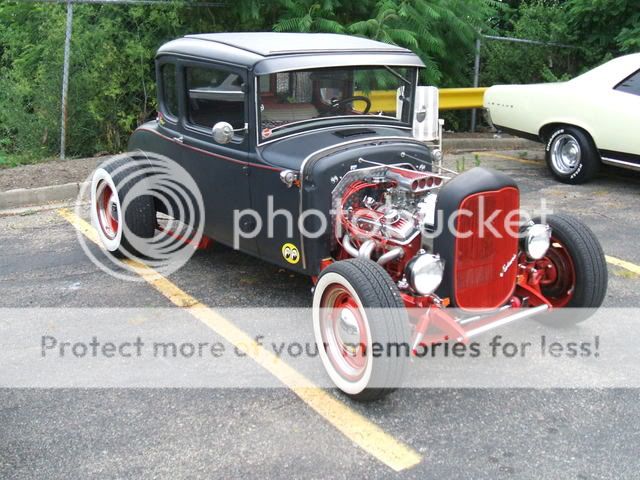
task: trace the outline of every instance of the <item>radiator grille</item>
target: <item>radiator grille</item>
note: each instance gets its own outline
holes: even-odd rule
[[[517,226],[518,219],[517,212],[519,208],[519,194],[517,188],[507,187],[499,190],[483,192],[466,197],[461,204],[457,224],[456,246],[454,257],[454,292],[457,307],[468,309],[489,309],[496,308],[506,303],[515,288],[517,265],[518,239],[513,232],[508,231],[507,222]],[[481,226],[484,220],[488,220],[493,229]],[[510,229],[517,231],[516,226]],[[468,237],[462,238],[465,233]]]

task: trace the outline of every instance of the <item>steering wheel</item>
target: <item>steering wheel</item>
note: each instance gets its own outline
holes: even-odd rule
[[[370,110],[371,106],[371,102],[369,98],[365,96],[354,96],[338,100],[338,99],[331,101],[331,108],[335,109],[344,104],[351,103],[355,101],[362,101],[366,104],[365,109],[361,114],[367,114]]]

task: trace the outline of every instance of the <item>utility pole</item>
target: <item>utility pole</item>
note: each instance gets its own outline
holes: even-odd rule
[[[481,36],[476,37],[475,48],[474,73],[473,87],[478,89],[479,85],[480,58],[481,46]],[[471,133],[475,132],[476,124],[476,109],[472,109],[471,116]]]
[[[167,5],[173,5],[173,2],[164,0],[21,0],[46,3],[67,3],[66,30],[64,52],[62,86],[61,105],[60,147],[60,159],[65,159],[67,123],[68,97],[69,70],[71,50],[72,24],[73,18],[73,3],[96,4],[122,4]],[[222,7],[224,4],[220,2],[198,2],[191,4],[190,1],[185,0],[185,5],[191,7]]]
[[[489,35],[478,33],[475,44],[474,78],[473,87],[478,89],[479,85],[480,63],[481,43],[481,39],[483,39],[498,41],[519,43],[544,46],[551,46],[563,48],[578,48],[574,46],[560,43],[508,37],[504,37]],[[471,119],[471,132],[474,132],[476,127],[476,109],[473,109]]]
[[[69,72],[70,57],[73,14],[73,4],[71,0],[67,0],[67,7],[66,31],[64,51],[61,107],[61,126],[60,149],[60,159],[65,160],[66,137],[67,115],[67,107]]]

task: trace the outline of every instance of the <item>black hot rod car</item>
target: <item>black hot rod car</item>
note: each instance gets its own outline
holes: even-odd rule
[[[387,394],[402,378],[406,362],[402,355],[375,355],[373,345],[407,345],[409,353],[434,342],[464,341],[496,327],[561,307],[600,307],[606,292],[607,272],[602,249],[590,229],[574,218],[561,214],[548,216],[544,221],[519,219],[519,189],[514,181],[499,171],[478,167],[460,174],[442,168],[441,135],[436,88],[417,86],[422,61],[409,50],[361,38],[324,34],[228,33],[187,36],[162,45],[157,54],[158,117],[138,128],[130,139],[129,151],[160,154],[178,163],[193,177],[201,191],[204,211],[200,215],[206,237],[313,278],[313,326],[323,365],[338,388],[356,399],[371,400]],[[164,208],[150,196],[124,204],[131,185],[120,186],[106,165],[92,184],[92,213],[99,235],[108,250],[117,253],[132,246],[131,236],[152,237],[157,226],[156,214]],[[142,160],[132,152],[131,165]]]

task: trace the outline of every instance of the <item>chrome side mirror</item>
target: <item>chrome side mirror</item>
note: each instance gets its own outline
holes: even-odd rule
[[[234,130],[232,126],[228,123],[222,121],[215,124],[212,129],[212,134],[213,138],[217,143],[221,144],[225,144],[230,143],[233,138],[234,134]]]
[[[233,129],[232,125],[227,122],[222,121],[215,124],[212,129],[212,135],[214,139],[217,143],[224,144],[230,143],[233,140],[235,133],[248,131],[248,125],[246,122],[243,127],[238,129]]]

